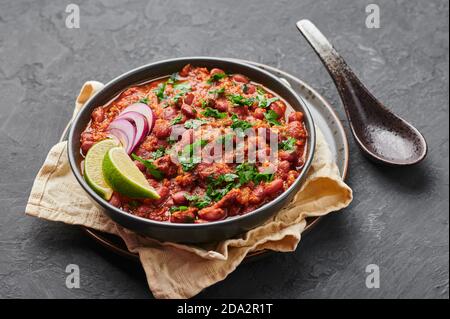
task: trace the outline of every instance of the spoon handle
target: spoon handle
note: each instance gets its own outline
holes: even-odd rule
[[[315,51],[327,69],[334,81],[341,97],[349,119],[351,121],[353,116],[363,114],[362,109],[361,101],[367,102],[376,100],[349,67],[345,61],[334,48],[332,45],[316,26],[310,20],[301,20],[296,23],[297,27],[302,34]]]

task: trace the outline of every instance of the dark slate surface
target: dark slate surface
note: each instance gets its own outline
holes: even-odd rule
[[[349,183],[356,194],[351,208],[328,217],[312,232],[305,237],[295,253],[273,255],[258,262],[241,266],[224,281],[201,292],[200,297],[324,298],[373,297],[445,297],[449,297],[449,206],[449,112],[449,49],[448,0],[377,1],[381,9],[381,29],[365,28],[365,6],[373,1],[328,0],[324,1],[127,1],[77,1],[81,10],[81,29],[65,28],[65,8],[69,1],[8,1],[0,3],[0,208],[0,297],[63,298],[151,298],[141,266],[104,250],[76,228],[26,217],[23,212],[32,182],[49,149],[57,140],[70,116],[74,99],[83,81],[93,79],[105,82],[132,68],[165,58],[194,55],[226,56],[248,59],[278,67],[306,80],[332,102],[345,122],[336,91],[324,68],[295,28],[295,21],[306,17],[314,21],[332,41],[372,91],[396,112],[411,121],[425,134],[430,146],[429,158],[419,166],[407,169],[385,169],[372,164],[363,159],[352,140]],[[369,290],[365,285],[365,267],[373,262],[381,268],[381,288]],[[78,263],[81,270],[81,288],[69,290],[65,285],[65,266]]]

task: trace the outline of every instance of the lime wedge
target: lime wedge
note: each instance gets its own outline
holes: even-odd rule
[[[109,150],[104,157],[102,166],[103,168],[103,174],[107,182],[113,189],[121,194],[131,198],[144,198],[159,199],[160,197],[153,187],[151,187],[144,175],[137,167],[122,147],[114,147]]]
[[[118,142],[112,139],[107,139],[97,143],[90,148],[86,156],[84,163],[84,177],[86,181],[92,189],[106,200],[108,200],[112,197],[113,190],[107,183],[103,176],[102,165],[104,157],[108,150],[114,147],[118,146]]]

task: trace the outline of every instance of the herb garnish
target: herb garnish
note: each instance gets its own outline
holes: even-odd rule
[[[210,77],[207,81],[208,84],[212,84],[212,83],[220,80],[228,76],[224,73],[216,73]]]
[[[254,103],[255,99],[253,98],[246,98],[241,95],[229,95],[228,98],[229,101],[233,103],[233,105],[238,106],[252,106]]]
[[[139,103],[143,103],[148,105],[149,101],[149,98],[147,97],[145,97],[143,98],[138,101]]]
[[[279,115],[273,110],[269,110],[268,112],[264,113],[265,118],[270,125],[281,125],[279,121],[278,122]]]
[[[279,148],[286,151],[290,151],[294,150],[294,148],[296,144],[297,140],[295,138],[289,137],[288,139],[284,140],[279,143]]]
[[[185,206],[173,206],[168,210],[172,213],[178,211],[185,211],[189,209],[189,207]]]
[[[242,163],[236,167],[236,173],[231,173],[220,175],[216,178],[211,178],[208,185],[207,190],[207,196],[214,201],[218,201],[226,195],[230,190],[234,188],[238,188],[245,184],[249,182],[253,182],[257,184],[261,182],[269,182],[273,179],[274,175],[273,173],[260,173],[254,165],[247,163]]]
[[[242,130],[241,134],[246,130],[252,127],[252,125],[251,123],[244,120],[239,119],[237,115],[235,114],[233,114],[231,118],[233,122],[230,127],[234,130],[238,129]]]
[[[208,92],[209,94],[220,95],[225,93],[225,88],[223,87],[219,89],[212,90]]]
[[[205,112],[204,110],[201,114],[207,117],[213,117],[218,119],[222,119],[227,117],[227,113],[221,112],[220,112],[217,110],[210,107],[206,107]]]
[[[185,198],[194,206],[200,209],[204,208],[210,205],[211,203],[211,198],[207,195],[206,195],[202,197],[198,195],[193,195],[185,194]]]
[[[147,169],[148,172],[157,180],[161,180],[164,178],[164,174],[159,170],[153,162],[153,161],[145,159],[142,158],[133,153],[132,155],[131,155],[133,159],[138,161],[142,163]]]
[[[188,171],[192,169],[200,162],[200,158],[198,155],[199,149],[204,146],[208,143],[208,140],[199,140],[195,142],[184,147],[183,151],[178,154],[178,160],[180,164],[182,167],[183,171]]]
[[[157,89],[155,90],[154,91],[156,95],[160,101],[164,99],[165,97],[164,93],[165,91],[166,86],[166,82],[159,84]]]
[[[154,160],[159,158],[165,155],[166,151],[164,147],[161,147],[159,148],[155,151],[151,153],[151,156]]]
[[[177,80],[178,82],[178,73],[176,72],[177,73],[173,73],[167,81],[168,84],[172,84],[176,83]]]
[[[184,127],[187,129],[191,129],[191,128],[195,130],[199,128],[202,125],[208,122],[207,120],[201,119],[192,119],[185,122]]]
[[[179,124],[182,120],[183,119],[182,115],[178,115],[178,116],[171,120],[170,124],[173,125]]]

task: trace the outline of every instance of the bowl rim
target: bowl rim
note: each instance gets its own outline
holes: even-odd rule
[[[249,64],[228,58],[201,56],[193,56],[191,57],[183,57],[161,60],[140,66],[123,73],[106,83],[104,87],[93,95],[86,101],[81,109],[72,120],[67,141],[67,145],[69,164],[71,170],[78,182],[91,198],[105,209],[119,214],[134,221],[153,226],[170,229],[188,229],[211,228],[229,224],[247,219],[285,200],[291,193],[303,180],[309,170],[311,164],[315,153],[316,143],[316,132],[314,122],[310,111],[307,105],[295,91],[274,75],[265,70]],[[74,137],[75,123],[77,123],[89,103],[101,92],[108,89],[116,83],[125,79],[135,73],[151,67],[156,67],[161,64],[185,61],[187,63],[206,60],[229,63],[251,69],[256,72],[262,73],[273,81],[278,83],[284,87],[302,106],[305,113],[304,121],[309,128],[308,133],[308,154],[301,172],[292,185],[281,194],[271,201],[252,211],[243,215],[239,215],[217,221],[196,224],[194,223],[172,223],[165,221],[163,222],[136,216],[112,205],[107,201],[102,198],[90,188],[82,176],[76,160],[72,141]],[[147,82],[153,80],[148,78]]]

